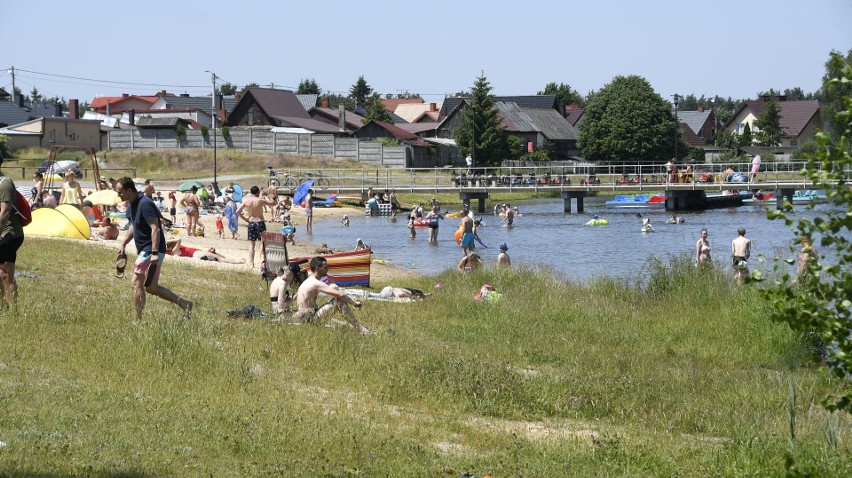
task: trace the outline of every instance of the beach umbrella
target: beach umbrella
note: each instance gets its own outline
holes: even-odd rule
[[[313,186],[313,180],[308,180],[303,183],[295,190],[293,198],[293,202],[298,205],[302,203],[308,195],[308,190]]]
[[[193,186],[197,187],[199,189],[204,189],[204,184],[197,180],[189,180],[182,183],[178,188],[179,191],[184,192],[189,192]]]
[[[83,198],[85,201],[89,201],[94,205],[105,205],[109,206],[121,203],[122,201],[117,192],[113,190],[99,190]]]

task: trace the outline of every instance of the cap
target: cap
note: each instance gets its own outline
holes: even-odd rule
[[[106,181],[106,177],[104,176],[100,176],[99,180],[102,181]]]
[[[508,249],[508,247],[506,243],[501,243],[499,246],[499,250],[503,252],[507,251]]]
[[[594,219],[598,219],[599,217],[599,215],[595,214],[593,216]]]
[[[343,217],[343,219],[348,219],[348,215],[344,214]]]

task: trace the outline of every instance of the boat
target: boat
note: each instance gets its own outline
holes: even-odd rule
[[[827,195],[816,190],[796,190],[793,195],[792,200],[792,204],[817,204],[824,203],[828,201]]]
[[[752,205],[756,205],[772,203],[775,201],[775,192],[763,192],[759,191],[752,196],[753,197],[743,199],[742,202],[745,205],[751,204]]]
[[[647,195],[649,194],[637,194],[635,195],[618,195],[612,200],[606,201],[606,208],[642,208],[665,207],[665,194]]]

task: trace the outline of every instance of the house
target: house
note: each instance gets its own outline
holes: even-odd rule
[[[101,138],[100,121],[60,117],[41,117],[3,128],[0,128],[0,133],[8,137],[7,145],[12,150],[32,147],[49,148],[55,145],[67,145],[88,147],[101,150]]]
[[[359,129],[353,133],[354,137],[364,140],[373,140],[383,138],[394,139],[406,146],[406,153],[405,168],[416,168],[431,167],[438,166],[435,162],[437,158],[435,153],[429,143],[425,141],[415,134],[404,130],[393,124],[374,120],[370,120]]]
[[[687,132],[683,125],[687,127],[692,134],[690,138],[696,137],[701,139],[700,144],[694,144],[690,143],[689,139],[685,138],[693,147],[702,147],[707,144],[711,144],[715,143],[716,127],[715,113],[712,111],[706,111],[700,105],[696,111],[677,111],[677,117],[682,127],[682,131]]]
[[[341,131],[341,115],[344,122],[342,130],[351,133],[362,127],[366,122],[364,117],[353,112],[345,110],[330,108],[328,98],[322,98],[321,106],[311,108],[308,112],[311,118],[328,124],[337,126]]]
[[[6,101],[0,102],[0,127],[4,127],[17,124],[41,117],[63,117],[62,105],[54,104],[26,102],[22,95],[17,95],[14,102]]]
[[[569,123],[573,126],[577,127],[582,117],[583,117],[584,109],[577,104],[572,104],[570,105],[565,105],[564,110],[564,116]]]
[[[156,95],[146,96],[131,95],[126,93],[118,97],[99,96],[94,98],[90,104],[90,109],[98,113],[109,115],[120,113],[132,109],[150,109],[157,101],[161,97]],[[164,92],[160,93],[164,96],[168,94]]]
[[[439,119],[439,108],[437,103],[410,103],[399,105],[393,113],[408,123],[418,123],[422,122],[437,123]]]
[[[780,124],[783,134],[780,147],[795,148],[812,140],[817,130],[825,128],[820,117],[820,106],[817,100],[806,100],[786,101],[786,96],[777,96],[776,100],[780,116]],[[769,97],[764,95],[760,100],[744,102],[734,113],[729,120],[725,123],[724,128],[738,135],[743,134],[746,124],[748,124],[752,134],[760,130],[753,124],[765,110]]]
[[[343,134],[336,125],[332,125],[315,119],[310,116],[303,105],[292,91],[279,89],[252,87],[244,93],[225,122],[225,126],[238,127],[249,127],[262,126],[299,128],[316,133]]]
[[[181,112],[180,117],[185,117],[201,125],[212,127],[211,112],[213,108],[213,99],[209,96],[194,97],[187,94],[173,95],[164,94],[157,97],[157,99],[150,107],[146,108],[136,109],[137,114],[144,112],[146,114],[154,110],[172,110],[174,113]],[[240,101],[238,97],[230,96],[220,97],[222,101],[217,101],[217,118],[219,118],[217,125],[221,125],[223,121],[236,105]]]

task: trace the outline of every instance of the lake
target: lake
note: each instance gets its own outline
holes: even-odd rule
[[[501,218],[489,213],[481,215],[484,226],[479,229],[479,235],[488,248],[477,248],[487,267],[496,264],[499,243],[506,242],[513,265],[547,264],[574,280],[584,281],[602,275],[630,279],[640,274],[649,257],[654,256],[664,260],[670,255],[693,254],[700,230],[707,227],[714,261],[729,264],[731,241],[736,238],[738,227],[745,227],[752,242],[752,257],[762,254],[770,258],[779,254],[788,254],[788,246],[795,236],[782,220],[769,221],[766,217],[765,206],[745,206],[737,208],[678,212],[678,216],[686,219],[684,224],[664,224],[671,214],[663,210],[607,209],[604,203],[607,197],[586,197],[584,214],[564,214],[562,199],[548,199],[528,201],[517,204],[522,216],[516,217],[512,229],[501,225]],[[441,222],[437,244],[428,243],[428,228],[418,228],[416,239],[410,240],[405,211],[393,223],[390,217],[369,217],[353,210],[348,229],[342,226],[339,219],[315,220],[313,236],[306,236],[302,223],[298,227],[297,237],[317,244],[324,243],[336,250],[353,250],[358,238],[362,239],[374,250],[374,259],[385,259],[391,265],[425,274],[436,273],[455,266],[462,257],[461,250],[453,239],[460,219],[448,218]],[[651,233],[640,233],[642,220],[635,216],[637,212],[650,219],[655,231]],[[819,205],[811,212],[804,206],[797,206],[796,213],[808,217],[831,206]],[[610,222],[607,226],[584,226],[594,213]]]

